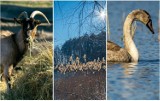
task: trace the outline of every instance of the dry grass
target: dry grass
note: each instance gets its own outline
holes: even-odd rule
[[[57,100],[64,100],[62,99],[69,100],[105,100],[106,98],[106,90],[105,92],[106,86],[106,71],[104,70],[96,71],[90,70],[86,70],[88,71],[83,71],[71,72],[66,73],[65,75],[58,72],[57,73],[56,72],[54,77],[56,78],[54,82],[54,99]]]
[[[11,100],[9,99],[16,100],[20,100],[24,99],[31,100],[29,99],[36,100],[51,100],[53,93],[52,95],[53,86],[52,88],[53,83],[52,80],[53,82],[52,70],[53,72],[52,65],[52,55],[53,57],[52,48],[52,42],[49,42],[45,41],[45,42],[38,43],[40,42],[35,43],[32,47],[33,48],[32,51],[28,51],[24,59],[17,65],[22,67],[22,69],[21,71],[17,71],[13,74],[16,74],[12,77],[11,78],[12,89],[9,94],[2,93],[2,98],[0,99],[6,99]]]
[[[33,1],[1,1],[0,4],[14,5],[20,6],[31,7],[52,7],[52,1],[51,0],[49,1],[38,1],[38,2],[35,0]]]

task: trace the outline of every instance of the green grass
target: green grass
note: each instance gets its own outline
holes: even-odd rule
[[[28,7],[52,7],[52,1],[1,1],[0,3],[1,5],[5,4],[10,5],[14,5]]]

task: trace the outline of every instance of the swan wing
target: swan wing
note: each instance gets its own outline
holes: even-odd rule
[[[127,51],[123,48],[122,48],[118,45],[110,41],[107,41],[107,62],[130,62],[131,61],[131,57]]]
[[[120,46],[110,41],[107,41],[107,50],[116,51],[118,51],[122,48]]]

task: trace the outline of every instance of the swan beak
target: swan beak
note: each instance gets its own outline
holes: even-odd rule
[[[152,21],[150,19],[149,21],[146,25],[152,33],[153,35],[154,33],[153,26],[152,25]]]

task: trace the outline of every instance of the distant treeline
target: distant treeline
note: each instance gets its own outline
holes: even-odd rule
[[[80,61],[83,61],[83,57],[85,53],[87,61],[93,61],[93,60],[98,58],[99,56],[100,60],[104,57],[105,59],[106,55],[106,32],[102,31],[104,32],[102,32],[96,35],[94,33],[90,34],[91,35],[85,34],[85,35],[78,38],[76,38],[70,39],[63,44],[61,49],[57,46],[56,48],[55,46],[54,55],[54,61],[55,65],[62,63],[64,63],[62,64],[68,63],[69,57],[72,56],[74,61],[77,56],[80,58]]]

